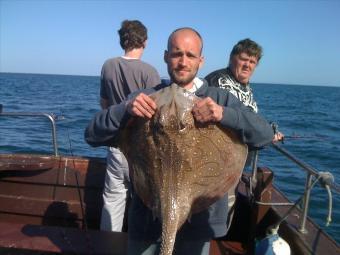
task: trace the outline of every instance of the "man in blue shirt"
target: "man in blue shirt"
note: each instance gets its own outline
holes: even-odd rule
[[[206,81],[196,77],[198,71],[205,61],[202,54],[203,41],[199,33],[191,28],[181,28],[176,30],[170,35],[164,57],[172,83],[176,84],[185,89],[192,92],[201,99],[196,102],[192,110],[195,121],[202,123],[215,123],[235,131],[241,141],[254,148],[260,148],[271,142],[273,131],[270,125],[260,116],[245,106],[235,97],[224,89],[209,87]],[[142,118],[151,119],[157,110],[157,104],[148,95],[167,85],[163,85],[147,90],[143,90],[136,96],[120,104],[97,113],[86,129],[85,136],[86,141],[93,146],[114,145],[118,136],[131,117],[136,116]],[[210,239],[224,236],[227,232],[227,194],[206,209],[191,216],[190,221],[186,221],[178,232],[175,242],[175,254],[209,255]],[[129,211],[128,244],[128,255],[147,254],[159,254],[162,227],[159,219],[154,219],[152,211],[146,207],[138,196],[134,194]]]

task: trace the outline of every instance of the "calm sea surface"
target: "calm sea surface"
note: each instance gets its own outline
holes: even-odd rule
[[[261,114],[271,121],[278,123],[280,131],[289,136],[299,136],[300,138],[287,139],[282,146],[299,158],[320,171],[330,171],[334,175],[336,182],[340,184],[340,87],[310,86],[267,84],[253,84],[253,89]],[[107,154],[105,148],[92,148],[84,142],[83,135],[85,127],[94,114],[99,110],[99,77],[48,75],[26,74],[10,74],[0,73],[0,102],[3,106],[3,112],[42,112],[53,113],[59,116],[57,123],[57,133],[59,153],[65,155],[82,155],[103,157]],[[0,153],[21,152],[52,153],[53,149],[51,138],[50,124],[47,120],[36,118],[16,118],[0,117]],[[273,149],[269,147],[261,151],[259,165],[266,165],[275,171],[275,184],[287,194],[290,199],[295,200],[302,194],[305,180],[305,173],[300,168],[295,166]],[[331,226],[325,227],[325,221],[328,211],[328,193],[317,184],[312,192],[311,203],[309,214],[328,233],[340,243],[340,195],[333,193],[333,213]]]

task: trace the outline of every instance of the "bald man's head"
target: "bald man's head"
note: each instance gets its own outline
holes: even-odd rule
[[[188,27],[183,27],[175,30],[171,33],[168,39],[168,40],[167,48],[168,52],[171,46],[171,41],[174,36],[178,36],[178,34],[192,34],[197,37],[200,42],[200,54],[202,54],[203,46],[203,40],[201,36],[195,29]]]
[[[191,89],[193,85],[193,81],[196,76],[199,69],[203,65],[204,61],[202,54],[202,45],[203,47],[202,39],[199,33],[195,30],[191,28],[180,28],[171,33],[171,35],[169,36],[167,49],[164,54],[164,59],[167,64],[169,74],[172,82],[174,82],[180,86],[186,89]]]

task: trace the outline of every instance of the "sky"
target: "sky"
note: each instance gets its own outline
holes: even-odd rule
[[[250,38],[263,46],[264,55],[255,72],[251,81],[255,83],[269,83],[340,86],[340,0],[281,0],[260,0],[256,1],[232,0],[144,0],[137,1],[97,0],[0,0],[0,72],[58,74],[99,76],[102,65],[106,59],[123,55],[117,31],[120,27],[122,21],[126,19],[139,19],[148,29],[148,43],[142,59],[155,66],[162,77],[168,77],[163,57],[168,37],[172,31],[180,27],[192,27],[202,35],[204,42],[203,52],[205,63],[198,76],[203,77],[214,70],[226,67],[232,47],[241,39]]]

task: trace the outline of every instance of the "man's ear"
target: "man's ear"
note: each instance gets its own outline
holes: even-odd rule
[[[168,62],[168,51],[166,50],[165,49],[163,58],[165,63],[167,64]]]
[[[202,68],[204,64],[204,56],[202,55],[201,54],[200,59],[199,68]]]

